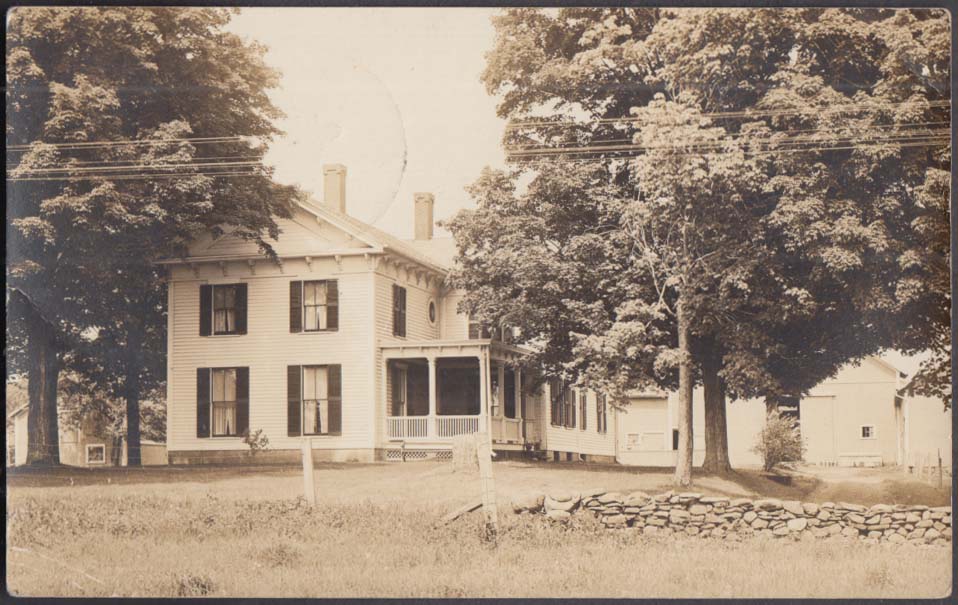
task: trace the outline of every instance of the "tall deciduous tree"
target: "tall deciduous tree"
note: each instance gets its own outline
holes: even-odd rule
[[[145,8],[30,8],[16,8],[8,15],[7,110],[8,180],[8,322],[17,324],[15,345],[27,351],[31,401],[29,462],[57,462],[56,385],[61,366],[98,327],[103,329],[99,345],[99,362],[80,364],[121,387],[128,406],[131,446],[137,452],[137,403],[142,387],[162,377],[162,368],[146,359],[157,350],[156,332],[162,329],[161,284],[151,278],[153,259],[183,252],[188,242],[203,230],[226,228],[267,248],[263,236],[278,236],[273,216],[288,216],[293,190],[273,184],[268,169],[240,162],[260,160],[270,139],[279,132],[272,123],[280,115],[265,92],[277,84],[277,73],[263,63],[263,48],[224,30],[233,13],[225,9]],[[218,167],[218,161],[239,162]]]
[[[939,349],[948,324],[947,249],[944,185],[934,172],[948,167],[947,143],[933,127],[947,122],[947,16],[940,11],[819,10],[577,9],[547,11],[513,9],[493,20],[499,35],[483,78],[490,92],[500,95],[499,115],[511,119],[504,140],[515,158],[533,160],[524,176],[535,184],[587,172],[604,178],[583,179],[547,201],[575,200],[574,208],[586,207],[593,196],[604,209],[603,224],[620,227],[601,231],[611,246],[620,245],[626,208],[641,208],[643,187],[674,186],[674,200],[695,191],[668,180],[679,166],[667,159],[649,165],[657,146],[676,153],[695,138],[675,125],[630,117],[633,106],[644,119],[657,92],[698,110],[724,132],[718,140],[686,150],[701,165],[715,166],[748,207],[747,219],[739,215],[732,197],[717,199],[707,191],[694,192],[693,205],[724,207],[737,236],[717,217],[702,241],[727,236],[743,253],[687,297],[694,374],[706,389],[706,468],[717,471],[729,469],[725,398],[763,396],[771,403],[800,395],[845,364],[888,347]],[[650,358],[677,342],[676,320],[649,311],[660,297],[636,265],[612,262],[598,265],[588,280],[589,296],[612,302],[577,307],[580,296],[565,282],[546,281],[552,293],[547,300],[520,288],[500,288],[506,272],[516,276],[528,263],[492,270],[491,263],[536,252],[523,238],[505,239],[473,224],[506,206],[499,198],[491,205],[485,176],[474,191],[479,208],[452,224],[461,245],[480,233],[494,237],[496,252],[472,252],[456,279],[483,294],[464,299],[466,309],[484,309],[493,323],[507,311],[521,317],[593,312],[589,319],[570,317],[568,323],[532,324],[524,334],[552,344],[551,356],[583,381],[619,385],[661,378]],[[550,189],[537,184],[494,223],[499,231],[545,206]],[[609,145],[636,141],[638,161],[617,160]],[[550,275],[576,275],[566,256],[555,255]],[[589,214],[576,225],[576,233],[589,233]]]

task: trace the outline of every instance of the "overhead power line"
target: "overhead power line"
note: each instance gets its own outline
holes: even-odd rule
[[[545,147],[506,152],[511,157],[544,156],[589,153],[601,153],[635,151],[650,151],[666,149],[689,150],[722,148],[741,141],[736,139],[704,142],[688,144],[662,145],[598,145],[575,147],[559,147],[555,148]],[[887,143],[892,144],[897,141],[906,141],[939,136],[948,137],[948,129],[939,129],[935,131],[930,131],[923,133],[912,133],[890,134],[882,136],[870,137],[860,144],[878,144]],[[763,138],[752,142],[748,142],[742,147],[747,147],[751,144],[765,144],[772,143],[784,145],[821,144],[830,142],[817,137],[794,137],[777,139]],[[831,140],[835,144],[858,139],[860,137],[837,137]]]
[[[31,177],[16,177],[6,179],[10,181],[69,181],[92,180],[150,180],[168,178],[212,177],[235,176],[264,176],[262,172],[256,171],[223,171],[219,172],[189,172],[173,173],[139,174],[135,173],[131,174],[95,175],[79,176],[53,176]]]
[[[811,107],[789,110],[777,109],[745,111],[713,112],[698,114],[702,117],[715,118],[748,118],[771,117],[811,114],[844,113],[850,111],[859,111],[869,109],[880,109],[875,103],[852,103],[825,107]],[[613,124],[620,123],[641,122],[645,118],[630,116],[624,116],[617,118],[600,118],[578,122],[570,120],[555,119],[549,120],[538,120],[506,123],[506,129],[547,126],[582,127],[598,124]],[[930,107],[950,107],[951,100],[936,100],[923,103],[911,102],[889,103],[882,106],[923,105]]]
[[[102,165],[106,166],[119,165],[126,165],[142,161],[142,158],[138,158],[125,160],[99,160],[81,161],[70,158],[68,163],[62,165],[68,168],[75,166],[95,166]],[[190,160],[219,160],[223,159],[240,161],[245,160],[256,160],[261,159],[262,155],[227,155],[223,156],[194,156]],[[20,164],[7,162],[6,167],[10,169],[18,167]]]
[[[815,147],[752,151],[737,150],[736,152],[753,156],[777,154],[800,153],[808,153],[821,151],[860,150],[887,145],[893,145],[900,147],[947,146],[951,140],[947,137],[941,137],[911,142],[881,142],[842,146]],[[569,162],[592,162],[632,158],[644,155],[636,151],[622,151],[620,152],[608,152],[619,154],[614,156],[610,156],[594,153],[592,157],[568,158],[561,155],[544,155],[540,154],[524,156],[509,156],[506,160],[513,161],[520,159],[525,160],[529,163],[538,160],[545,160],[558,163]],[[734,152],[727,151],[673,153],[668,157],[694,157],[730,155]]]
[[[926,133],[929,129],[913,128],[909,127],[928,126],[937,126],[950,125],[950,121],[935,121],[933,122],[919,122],[904,124],[894,124],[877,126],[878,129],[900,129],[900,133]],[[818,128],[781,130],[770,131],[767,137],[755,137],[752,141],[775,140],[782,140],[776,135],[785,135],[807,133],[834,133],[834,129],[830,128],[816,127]],[[538,148],[549,149],[573,148],[577,145],[564,146],[560,145],[552,146],[541,142],[506,146],[506,151],[517,150],[534,149]],[[590,143],[629,143],[634,144],[633,138],[621,138],[617,139],[594,139]],[[733,134],[727,140],[735,140],[747,138],[750,134]]]
[[[215,162],[193,163],[167,164],[146,164],[119,166],[85,167],[75,168],[70,167],[54,168],[35,168],[23,169],[27,173],[45,173],[58,172],[83,173],[96,173],[114,171],[145,169],[166,169],[218,167],[258,167],[264,165],[258,161],[247,161],[245,162]]]
[[[193,144],[206,144],[244,141],[255,137],[243,136],[224,136],[218,137],[173,138],[159,139],[134,139],[52,143],[38,141],[28,144],[7,146],[7,150],[28,150],[37,145],[60,149],[65,148],[81,149],[90,148],[104,148],[120,146],[143,145],[151,145],[178,142],[187,142]]]

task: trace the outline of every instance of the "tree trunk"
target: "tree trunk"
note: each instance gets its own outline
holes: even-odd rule
[[[129,372],[126,378],[125,390],[127,427],[127,465],[132,468],[141,466],[140,412],[138,367],[134,367]]]
[[[727,420],[726,413],[726,395],[724,382],[718,375],[721,365],[720,356],[709,351],[703,360],[702,367],[702,376],[704,389],[705,437],[705,457],[703,463],[703,469],[706,473],[723,475],[730,473],[732,469],[729,461]]]
[[[37,318],[27,322],[28,326],[28,347],[29,355],[28,382],[28,394],[29,398],[27,464],[32,465],[59,465],[59,450],[57,389],[60,367],[60,358],[51,329],[42,319]]]
[[[680,296],[677,306],[678,345],[680,358],[679,365],[678,418],[678,446],[676,467],[673,481],[677,486],[688,487],[692,485],[692,462],[693,450],[692,419],[692,390],[691,359],[689,341],[689,328],[683,301]]]

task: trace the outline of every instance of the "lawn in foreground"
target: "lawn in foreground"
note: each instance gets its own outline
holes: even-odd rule
[[[325,475],[327,489],[314,511],[293,496],[295,475],[232,481],[226,490],[215,484],[161,484],[66,488],[24,488],[12,490],[8,502],[8,588],[15,594],[38,596],[119,596],[466,597],[941,597],[951,585],[951,549],[931,546],[869,546],[856,541],[749,540],[737,543],[688,537],[655,539],[626,531],[605,531],[587,515],[578,515],[571,527],[554,526],[540,517],[516,516],[501,507],[501,536],[495,549],[481,538],[479,515],[475,513],[442,528],[435,524],[455,500],[470,500],[468,477],[448,475],[442,467],[394,467],[364,472],[394,472],[395,485],[384,477],[378,494],[369,489],[362,498],[345,488],[334,498],[333,476],[344,485],[366,475],[347,470]],[[595,478],[573,474],[549,478],[539,470],[540,481],[575,487]],[[520,477],[499,472],[505,492],[517,490]],[[541,486],[526,476],[524,490]],[[622,482],[634,481],[633,475],[623,475]],[[456,485],[460,493],[447,494]]]

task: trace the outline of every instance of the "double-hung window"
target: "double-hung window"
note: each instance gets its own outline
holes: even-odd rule
[[[249,367],[231,367],[229,368],[197,368],[197,438],[241,436],[248,428],[249,404]]]
[[[393,297],[392,301],[393,311],[393,336],[406,337],[406,288],[397,285],[393,285]]]
[[[596,428],[597,432],[603,434],[607,432],[607,406],[605,394],[597,393],[596,398],[596,408],[597,424]]]
[[[290,281],[290,333],[334,331],[338,331],[338,280],[322,280],[300,281]]]
[[[311,435],[337,435],[341,433],[342,399],[342,387],[341,366],[337,364],[324,365],[288,366],[287,380],[288,386],[288,436]]]
[[[564,393],[565,421],[564,426],[567,428],[575,428],[576,424],[576,404],[575,393],[572,388],[567,387]]]
[[[563,423],[563,386],[561,380],[554,378],[549,381],[550,390],[550,424],[553,426],[561,426]]]
[[[222,369],[213,369],[212,374],[212,437],[237,436],[236,412],[237,408],[237,373],[235,368],[226,368]]]
[[[247,334],[247,284],[242,284],[204,285],[200,287],[200,336]]]

